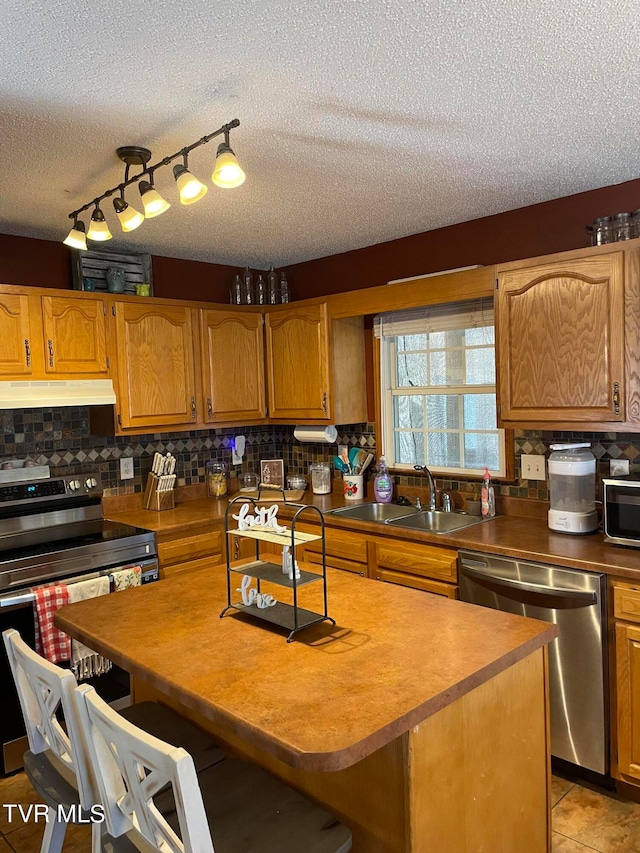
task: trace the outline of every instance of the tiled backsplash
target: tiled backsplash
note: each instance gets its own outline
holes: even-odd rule
[[[67,408],[8,410],[1,412],[0,459],[29,458],[39,464],[48,464],[54,473],[82,473],[97,469],[101,470],[104,487],[112,494],[142,491],[155,451],[170,451],[177,459],[178,485],[187,485],[205,481],[205,462],[212,460],[227,462],[230,471],[259,471],[259,459],[284,458],[285,473],[307,473],[310,462],[330,461],[337,450],[335,445],[297,442],[291,426],[260,426],[118,437],[89,435],[89,410],[85,407]],[[548,500],[548,483],[520,479],[520,455],[524,453],[549,455],[549,445],[556,442],[589,441],[597,460],[599,478],[608,475],[610,459],[629,459],[633,471],[640,454],[640,434],[515,431],[516,480],[508,484],[496,483],[496,490],[500,495]],[[338,427],[338,443],[361,447],[376,453],[375,424],[368,423]],[[437,487],[459,492],[467,496],[479,493],[480,481],[439,479]],[[246,449],[242,465],[231,466],[231,445],[235,434],[246,435]],[[123,482],[119,476],[119,461],[122,456],[134,457],[134,478]],[[394,478],[399,485],[425,486],[425,478],[401,475]]]

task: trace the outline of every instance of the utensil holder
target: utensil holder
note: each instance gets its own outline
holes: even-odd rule
[[[364,482],[363,475],[349,475],[345,474],[343,477],[343,482],[344,496],[345,500],[362,500],[364,497]]]

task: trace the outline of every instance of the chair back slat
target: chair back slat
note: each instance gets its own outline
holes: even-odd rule
[[[55,757],[74,779],[74,784],[78,789],[81,805],[88,810],[96,801],[97,792],[89,764],[88,754],[79,729],[75,704],[70,698],[77,685],[74,675],[43,658],[26,644],[15,629],[9,629],[2,633],[25,724],[30,750],[35,754],[47,752]],[[61,706],[63,712],[66,729],[62,725],[57,715]]]
[[[184,749],[171,746],[139,729],[111,709],[90,686],[84,685],[73,691],[103,805],[108,832],[115,838],[127,833],[137,834],[155,849],[164,853],[215,853],[210,833],[193,759]],[[153,800],[162,791],[165,797],[168,784],[172,787],[181,838],[175,833]]]

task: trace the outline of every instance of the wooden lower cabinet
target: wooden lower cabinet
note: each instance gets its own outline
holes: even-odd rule
[[[373,541],[370,551],[370,577],[383,581],[402,585],[451,598],[457,598],[457,550],[424,544],[416,544],[398,540]]]
[[[161,578],[167,578],[180,573],[193,571],[211,564],[212,558],[222,564],[225,559],[223,523],[219,522],[211,525],[196,528],[189,532],[182,531],[169,534],[158,534],[158,552]]]
[[[640,785],[640,589],[636,589],[629,585],[615,583],[614,588],[615,649],[615,687],[617,742],[617,778]]]
[[[457,598],[457,586],[450,584],[432,580],[428,578],[412,575],[408,573],[378,568],[374,579],[384,582],[392,583],[447,597],[453,599]]]
[[[327,567],[351,572],[363,576],[367,576],[368,562],[368,548],[366,536],[325,527],[325,557]],[[321,539],[307,544],[300,551],[303,561],[321,567],[322,563],[322,546]],[[304,532],[318,532],[318,525],[298,525],[299,529]]]

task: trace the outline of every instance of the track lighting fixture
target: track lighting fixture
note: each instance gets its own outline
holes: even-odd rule
[[[63,243],[73,248],[81,250],[87,250],[85,227],[84,223],[75,217],[73,226]]]
[[[163,213],[171,206],[155,189],[153,185],[153,176],[150,175],[152,181],[140,181],[139,190],[144,209],[145,218],[153,218]]]
[[[174,166],[173,172],[180,195],[180,202],[185,205],[194,203],[204,197],[209,188],[192,175],[188,170],[187,155],[185,155],[183,164]]]
[[[122,188],[120,198],[113,199],[113,205],[121,225],[122,231],[127,232],[134,230],[141,225],[145,218],[145,216],[127,203],[124,199],[124,191]]]
[[[208,187],[197,179],[188,169],[188,155],[194,149],[223,134],[225,141],[218,146],[215,166],[212,176],[213,183],[222,188],[233,188],[241,185],[245,179],[245,174],[239,165],[229,143],[229,132],[240,124],[237,118],[192,144],[150,166],[151,150],[137,146],[125,146],[117,149],[117,155],[126,164],[124,179],[121,183],[69,214],[75,224],[63,242],[70,247],[87,250],[86,238],[101,241],[111,239],[112,235],[98,203],[118,192],[120,195],[112,201],[123,232],[133,231],[146,220],[164,212],[171,206],[154,187],[154,173],[178,157],[183,157],[183,164],[174,166],[173,171],[182,204],[188,205],[200,200],[206,194]],[[139,190],[144,210],[144,214],[131,207],[124,199],[125,188],[139,181]],[[84,223],[77,218],[84,211],[88,210],[95,205],[86,237]],[[129,178],[130,166],[141,166],[141,172]]]
[[[96,203],[96,207],[91,217],[89,229],[87,233],[87,238],[96,241],[105,241],[111,239],[112,235],[107,224],[103,213],[98,205]]]
[[[225,131],[225,141],[218,146],[215,165],[212,177],[212,182],[222,188],[234,188],[241,185],[245,181],[246,175],[239,165],[234,153],[229,144],[229,133]]]

